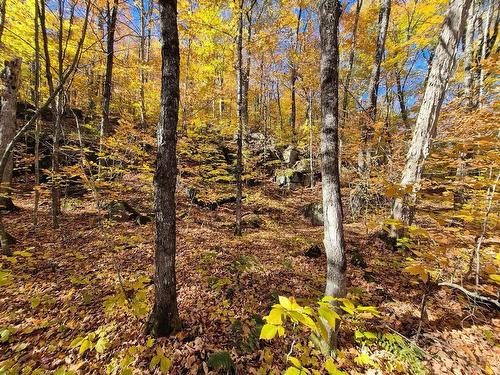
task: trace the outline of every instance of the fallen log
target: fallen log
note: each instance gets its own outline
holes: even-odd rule
[[[445,282],[442,282],[437,285],[442,286],[446,286],[458,290],[464,294],[470,299],[487,306],[495,307],[496,309],[500,310],[500,301],[494,299],[489,297],[484,296],[474,292],[472,292],[459,285]]]

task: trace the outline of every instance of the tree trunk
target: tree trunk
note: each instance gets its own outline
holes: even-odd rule
[[[153,310],[146,325],[145,333],[158,337],[168,336],[180,328],[180,321],[177,308],[175,260],[176,248],[176,208],[175,195],[177,176],[177,168],[176,147],[179,101],[179,67],[180,63],[179,42],[177,24],[177,0],[159,0],[160,9],[162,66],[161,109],[157,133],[158,149],[154,181],[156,221],[155,278],[155,300]]]
[[[489,0],[488,12],[487,13],[486,20],[483,26],[483,38],[481,46],[481,62],[485,61],[489,54],[489,31],[491,23],[491,20],[493,16],[493,12],[495,7],[495,0]],[[478,101],[479,107],[483,106],[485,92],[484,87],[484,82],[486,74],[485,69],[481,68],[480,72],[479,83],[479,96]]]
[[[152,1],[148,1],[148,7],[146,10],[146,0],[141,0],[140,5],[140,47],[139,51],[140,65],[140,115],[141,127],[144,127],[146,120],[145,90],[146,75],[144,67],[146,63],[146,58],[147,26],[151,21],[152,9],[153,5]]]
[[[8,145],[12,140],[16,133],[16,106],[19,86],[20,82],[21,66],[22,62],[21,58],[15,58],[4,62],[4,68],[0,74],[0,78],[2,82],[0,120],[0,154],[4,153]],[[13,162],[12,154],[10,155],[5,169],[0,177],[0,209],[10,211],[14,208],[10,195],[10,185],[12,180]]]
[[[395,75],[396,84],[397,88],[397,95],[400,109],[401,117],[406,128],[410,128],[408,121],[408,112],[406,106],[406,99],[404,93],[404,89],[403,84],[405,84],[401,82],[401,75],[399,71],[397,71]]]
[[[402,175],[401,183],[402,188],[412,187],[412,192],[403,197],[395,200],[392,210],[393,218],[400,221],[405,225],[411,225],[415,211],[416,194],[419,190],[424,164],[429,152],[436,129],[439,114],[448,82],[453,72],[454,68],[457,46],[463,33],[466,17],[472,0],[454,0],[449,4],[449,9],[441,30],[438,46],[436,46],[422,102],[415,126],[411,143],[406,158],[406,163]],[[398,235],[393,227],[392,238]]]
[[[322,186],[324,221],[324,243],[327,259],[327,268],[325,296],[343,297],[346,293],[346,285],[345,278],[346,266],[345,249],[342,219],[343,221],[338,163],[338,126],[339,122],[338,109],[338,68],[339,62],[338,35],[339,21],[341,10],[341,6],[338,0],[321,0],[319,7],[321,55],[320,69],[321,91],[321,119],[322,123],[321,134],[322,178]],[[335,343],[335,332],[330,331],[333,343]]]
[[[308,106],[309,138],[309,155],[310,161],[309,159],[310,175],[310,184],[311,190],[314,186],[314,172],[313,149],[313,112],[312,114],[313,108],[313,97],[312,90],[309,90]]]
[[[464,97],[467,109],[472,109],[474,106],[474,76],[473,72],[474,50],[474,34],[476,19],[477,15],[475,11],[475,1],[473,0],[469,10],[466,27],[465,40],[464,65]]]
[[[347,112],[349,93],[351,76],[352,76],[354,65],[357,40],[357,33],[361,8],[364,0],[356,0],[356,9],[354,23],[352,33],[352,43],[350,51],[349,56],[348,70],[345,78],[344,85],[341,115],[342,117],[341,127],[345,127],[345,123],[348,117],[348,110]],[[340,137],[342,140],[342,133]]]
[[[0,47],[3,46],[2,42],[2,38],[5,26],[6,8],[6,6],[7,0],[0,0],[1,1],[0,4]]]
[[[292,133],[292,145],[295,146],[297,145],[296,113],[296,84],[297,78],[296,56],[299,52],[299,35],[302,13],[302,9],[300,6],[297,16],[297,23],[295,31],[294,42],[292,48],[290,59],[290,77],[291,99],[290,125]]]
[[[38,111],[40,103],[40,86],[41,76],[40,53],[39,26],[39,5],[38,0],[36,0],[35,9],[35,16],[34,20],[35,32],[34,38],[35,44],[34,71],[34,84],[33,99],[35,107]],[[39,184],[40,186],[40,167],[39,162],[40,158],[39,151],[40,140],[41,124],[39,119],[37,119],[35,125],[35,158],[34,162],[35,182],[35,193],[33,215],[33,225],[36,226],[38,222],[38,209],[40,197]]]
[[[281,100],[279,84],[279,80],[277,78],[276,81],[276,98],[277,102],[278,112],[280,123],[280,130],[282,134],[284,130],[283,125],[283,117],[281,105]]]
[[[368,177],[370,172],[372,151],[372,142],[374,134],[374,124],[376,120],[377,110],[377,98],[380,76],[381,65],[385,49],[385,43],[389,20],[391,5],[391,0],[382,0],[381,7],[379,13],[379,30],[377,40],[375,56],[370,79],[368,91],[369,99],[367,110],[369,117],[369,121],[362,121],[361,126],[362,145],[358,159],[358,168],[361,176]]]
[[[236,221],[235,234],[239,236],[242,234],[241,228],[242,212],[242,180],[243,166],[242,143],[244,123],[245,118],[244,113],[244,88],[245,82],[243,66],[243,0],[239,0],[238,16],[237,53],[237,114],[238,120],[237,143],[236,186],[237,184],[236,200]]]
[[[106,62],[105,79],[103,87],[102,110],[100,129],[100,153],[101,155],[99,161],[99,176],[102,163],[103,140],[105,133],[109,128],[110,105],[112,93],[112,78],[114,61],[114,45],[118,6],[118,0],[113,0],[113,4],[111,10],[109,7],[109,0],[107,4],[107,17],[106,24],[107,22],[106,49]]]

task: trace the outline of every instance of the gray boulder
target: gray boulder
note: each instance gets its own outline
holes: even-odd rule
[[[314,203],[312,203],[308,204],[303,207],[303,213],[304,217],[310,220],[312,225],[315,226],[321,226],[324,224],[322,203],[318,202]]]
[[[289,167],[291,167],[295,165],[299,159],[300,154],[299,151],[292,146],[291,145],[287,147],[283,153],[283,160],[285,164]]]

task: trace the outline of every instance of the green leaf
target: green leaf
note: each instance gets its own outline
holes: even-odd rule
[[[304,373],[296,367],[290,367],[285,371],[284,375],[300,375]]]
[[[370,356],[366,353],[362,353],[355,357],[354,360],[356,364],[363,366],[367,365],[374,366],[377,364],[369,357]]]
[[[8,271],[0,270],[0,286],[6,286],[11,284],[12,282],[12,276],[10,271]]]
[[[84,339],[81,343],[81,345],[79,351],[79,355],[83,355],[87,350],[91,349],[92,345],[92,343],[90,340],[86,339]]]
[[[72,340],[72,341],[69,346],[71,347],[69,348],[75,348],[81,345],[81,344],[84,339],[84,337],[79,336]]]
[[[295,357],[291,356],[288,356],[288,360],[296,367],[298,368],[302,368],[302,364],[301,364],[300,360]]]
[[[324,306],[323,306],[318,309],[318,311],[319,315],[327,321],[329,326],[333,329],[335,329],[337,319],[340,319],[340,317],[332,308]]]
[[[31,304],[31,307],[35,309],[36,308],[40,305],[41,301],[42,300],[38,297],[35,297],[30,300]]]
[[[103,353],[106,349],[109,343],[109,342],[106,337],[100,337],[95,345],[95,350],[99,353]]]
[[[343,371],[338,370],[338,369],[334,363],[334,361],[331,357],[327,359],[325,363],[325,368],[327,371],[329,375],[347,375],[347,373]]]
[[[31,257],[32,255],[32,254],[26,251],[15,251],[14,250],[13,255],[23,256],[21,257]]]
[[[264,339],[269,340],[274,338],[277,332],[277,326],[270,324],[265,324],[262,328],[260,335],[260,339]]]
[[[280,325],[282,324],[281,311],[278,309],[277,308],[273,308],[268,315],[266,320],[269,324]]]
[[[156,356],[153,356],[150,362],[150,363],[149,367],[151,371],[152,370],[159,364],[161,357],[158,355],[154,355]]]
[[[172,362],[171,360],[165,357],[162,357],[160,361],[160,369],[162,373],[163,374],[167,374]]]
[[[279,296],[279,302],[282,307],[288,310],[290,310],[292,308],[292,304],[290,300],[286,297],[282,296]]]
[[[150,348],[154,345],[154,341],[156,341],[152,338],[150,336],[147,340],[146,345],[149,349]]]

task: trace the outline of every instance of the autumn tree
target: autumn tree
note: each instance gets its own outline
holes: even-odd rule
[[[2,83],[0,120],[0,155],[4,153],[8,145],[14,137],[16,132],[16,106],[20,82],[21,66],[22,61],[19,57],[6,62],[0,76]],[[12,181],[13,163],[12,155],[10,155],[5,169],[0,176],[0,209],[11,211],[14,207],[10,194],[10,185]]]
[[[154,182],[156,222],[155,277],[155,297],[153,309],[145,328],[146,333],[157,337],[166,336],[180,328],[180,320],[177,307],[176,277],[175,265],[176,243],[176,207],[175,196],[177,176],[177,162],[176,149],[179,103],[179,82],[180,64],[179,41],[177,25],[177,0],[159,0],[162,48],[162,75],[160,120],[158,124],[157,135],[158,146]]]
[[[346,267],[345,248],[343,228],[343,217],[340,188],[340,182],[338,160],[338,127],[339,123],[338,108],[338,70],[339,60],[338,37],[339,20],[341,12],[341,6],[338,0],[322,0],[319,5],[321,52],[320,78],[321,90],[321,145],[322,167],[322,186],[324,221],[324,242],[327,259],[327,270],[325,296],[343,297],[346,293],[345,276]],[[331,332],[332,340],[335,335]]]
[[[362,121],[361,134],[361,140],[362,144],[358,158],[358,168],[361,176],[365,178],[369,176],[371,163],[372,151],[372,145],[374,130],[374,125],[376,120],[377,110],[378,88],[379,88],[381,65],[385,49],[385,44],[388,26],[391,7],[391,0],[382,0],[381,6],[379,12],[378,31],[375,53],[368,89],[368,105],[366,109],[369,117],[366,121]]]
[[[112,86],[114,58],[114,50],[115,36],[118,8],[118,0],[113,0],[112,4],[107,0],[106,3],[105,15],[106,33],[106,45],[105,52],[106,58],[105,75],[103,87],[102,106],[102,111],[100,129],[101,145],[100,150],[102,154],[102,143],[105,133],[109,128],[110,105],[112,93]],[[100,159],[100,167],[102,161]]]
[[[425,161],[429,153],[436,130],[437,122],[448,82],[453,72],[457,50],[457,46],[462,36],[468,11],[472,0],[453,0],[449,6],[448,12],[444,21],[429,72],[428,78],[409,149],[406,158],[406,163],[404,167],[400,184],[403,190],[410,189],[410,193],[395,199],[392,211],[393,218],[407,226],[412,223],[415,211],[416,195],[419,190]],[[397,235],[394,227],[392,236]]]

